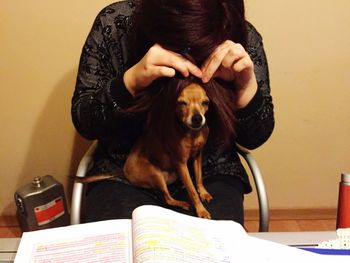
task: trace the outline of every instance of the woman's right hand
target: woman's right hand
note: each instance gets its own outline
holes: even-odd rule
[[[186,77],[191,74],[197,76],[195,77],[201,78],[202,74],[201,70],[195,65],[187,59],[180,54],[162,48],[159,44],[154,44],[148,51],[142,59],[136,64],[127,70],[124,75],[124,82],[126,87],[133,96],[138,92],[150,85],[155,79],[162,77],[171,77],[175,76],[177,70],[179,72]]]

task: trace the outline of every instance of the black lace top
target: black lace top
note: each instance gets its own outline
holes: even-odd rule
[[[142,131],[143,127],[143,117],[128,113],[123,109],[130,105],[133,99],[125,87],[122,77],[128,66],[128,55],[133,50],[129,50],[128,37],[130,33],[131,23],[130,17],[134,9],[134,1],[121,1],[108,6],[101,11],[96,18],[82,50],[75,91],[72,100],[72,120],[79,133],[87,139],[98,140],[98,146],[95,156],[95,163],[92,173],[110,173],[122,166],[133,143]],[[235,142],[251,150],[264,143],[271,135],[274,125],[274,117],[272,100],[270,92],[268,67],[261,36],[251,24],[247,22],[248,36],[248,43],[247,50],[254,63],[256,76],[258,83],[258,92],[247,106],[237,112],[237,122],[236,127],[237,133]],[[239,177],[244,183],[246,192],[250,192],[251,188],[248,178],[235,150],[228,152],[209,142],[204,149],[203,164],[203,178],[217,174]]]

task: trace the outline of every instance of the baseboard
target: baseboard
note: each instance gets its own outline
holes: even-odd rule
[[[307,209],[303,208],[301,209],[270,209],[270,220],[324,220],[329,219],[331,220],[336,219],[337,212],[337,208],[311,208]],[[245,212],[245,220],[250,221],[259,220],[259,209],[247,209]]]
[[[8,215],[4,216],[0,216],[0,227],[15,227],[19,226],[19,224],[16,216],[14,215]]]
[[[329,219],[331,220],[336,219],[337,209],[335,208],[311,208],[309,209],[303,208],[301,209],[270,209],[270,220],[325,220]],[[9,216],[0,216],[0,227],[14,227],[19,226],[19,224],[16,216],[7,215]],[[259,209],[246,209],[245,212],[245,221],[254,221],[259,219]]]

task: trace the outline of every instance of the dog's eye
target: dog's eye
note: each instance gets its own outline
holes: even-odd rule
[[[183,101],[179,101],[177,102],[178,106],[187,106],[187,102]]]
[[[209,106],[209,100],[206,100],[202,102],[202,105],[205,106]]]

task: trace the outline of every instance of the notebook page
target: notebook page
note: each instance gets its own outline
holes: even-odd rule
[[[98,222],[82,224],[23,233],[14,263],[31,262],[39,263],[50,262],[63,262],[67,263],[72,262],[103,262],[108,263],[131,262],[132,257],[131,232],[131,220],[111,220]]]
[[[238,241],[247,235],[242,226],[232,221],[219,221],[203,219],[189,216],[174,212],[170,210],[154,206],[141,206],[134,211],[133,216],[134,262],[179,262],[184,263],[189,262],[193,263],[214,262],[235,262],[231,252],[234,245],[234,240]]]
[[[242,226],[232,221],[219,221],[203,219],[191,217],[162,208],[153,206],[141,206],[135,210],[133,215],[134,255],[134,262],[144,263],[187,262],[195,263],[214,262],[220,263],[227,262],[292,263],[304,262],[335,263],[348,262],[349,258],[339,257],[331,257],[320,255],[285,245],[248,236]]]

